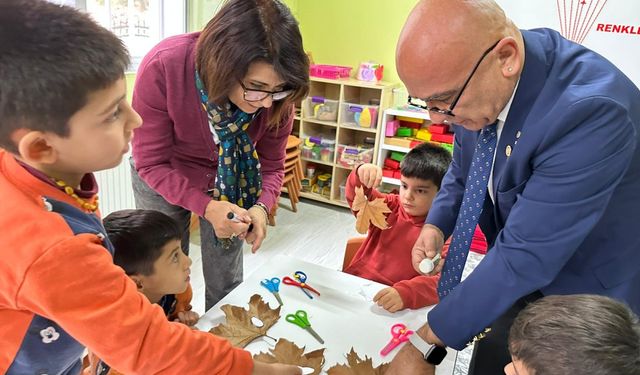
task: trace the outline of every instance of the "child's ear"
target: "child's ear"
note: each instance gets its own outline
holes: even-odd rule
[[[11,137],[17,146],[20,157],[28,163],[47,164],[53,164],[57,159],[57,151],[50,143],[48,135],[40,131],[34,131],[26,129],[19,129],[14,132]]]
[[[134,281],[137,287],[138,291],[142,291],[144,287],[143,282],[143,278],[139,275],[130,275],[129,277]]]

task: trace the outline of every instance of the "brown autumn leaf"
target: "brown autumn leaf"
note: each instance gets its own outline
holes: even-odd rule
[[[275,309],[271,309],[268,304],[263,301],[261,295],[255,294],[250,298],[249,305],[249,309],[245,310],[244,308],[227,304],[220,307],[226,315],[226,323],[222,323],[208,331],[218,336],[228,339],[234,346],[244,348],[252,341],[257,338],[266,334],[267,330],[277,322],[280,317],[280,306]],[[254,317],[262,321],[263,325],[259,327],[253,324],[251,320]]]
[[[383,230],[388,228],[385,213],[390,213],[391,211],[385,203],[383,198],[377,198],[371,201],[369,201],[362,187],[355,187],[355,197],[352,206],[352,210],[358,212],[356,218],[356,229],[360,234],[365,234],[371,224]]]
[[[282,338],[280,338],[276,344],[274,349],[269,349],[270,353],[260,353],[253,356],[254,359],[262,362],[271,363],[280,363],[312,368],[314,369],[313,375],[319,375],[325,360],[324,355],[324,348],[309,352],[305,354],[304,351],[305,347],[300,348],[292,342]]]
[[[347,365],[338,364],[328,369],[327,374],[330,375],[383,375],[388,368],[389,364],[387,363],[383,363],[377,367],[373,368],[372,359],[365,355],[364,360],[360,358],[352,347],[351,350],[347,355]]]

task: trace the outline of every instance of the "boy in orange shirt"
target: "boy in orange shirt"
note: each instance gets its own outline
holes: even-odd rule
[[[381,197],[391,211],[386,218],[389,228],[382,230],[373,225],[369,226],[367,237],[344,272],[389,285],[374,296],[374,302],[391,313],[407,308],[415,309],[438,303],[437,287],[439,275],[422,275],[417,273],[412,265],[411,250],[423,227],[426,216],[451,161],[451,154],[442,147],[427,142],[414,148],[406,155],[401,164],[401,182],[399,194],[383,194],[375,190],[382,180],[382,170],[378,166],[371,164],[362,164],[350,174],[346,186],[346,195],[349,206],[353,203],[356,187],[363,186],[365,194],[370,201]]]
[[[124,72],[129,63],[129,57],[121,41],[86,15],[72,8],[38,0],[3,0],[0,4],[0,46],[0,197],[0,259],[0,374],[79,374],[85,346],[111,365],[127,373],[146,374],[301,374],[298,367],[254,362],[249,352],[231,346],[228,341],[205,332],[194,331],[185,325],[168,321],[163,311],[149,302],[123,270],[113,264],[113,250],[97,213],[97,187],[92,172],[114,167],[120,163],[135,129],[142,122],[127,102]]]

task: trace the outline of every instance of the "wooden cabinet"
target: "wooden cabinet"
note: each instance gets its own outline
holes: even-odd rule
[[[303,182],[303,186],[308,183],[313,189],[301,193],[302,197],[346,207],[347,203],[342,199],[340,186],[343,185],[352,168],[360,162],[376,163],[383,125],[384,117],[383,113],[392,103],[392,90],[399,85],[385,82],[371,83],[350,79],[342,79],[334,80],[311,77],[309,96],[299,103],[293,133],[303,140],[302,159],[305,177],[311,176],[312,168],[316,177]],[[324,174],[323,181],[329,173],[331,177],[330,183],[318,180],[317,176]]]

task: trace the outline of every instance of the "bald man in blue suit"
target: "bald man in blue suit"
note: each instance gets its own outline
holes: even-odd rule
[[[491,173],[479,223],[490,244],[489,252],[468,278],[454,288],[428,315],[428,323],[417,332],[428,343],[462,349],[476,335],[489,326],[493,329],[477,346],[470,374],[497,374],[510,360],[506,344],[508,329],[514,316],[531,300],[545,295],[590,293],[609,296],[625,302],[636,314],[640,312],[640,92],[633,82],[602,56],[568,40],[551,29],[519,30],[492,0],[423,0],[414,8],[401,34],[397,49],[398,72],[410,95],[411,102],[429,110],[432,121],[452,123],[455,131],[454,159],[430,211],[420,237],[413,250],[414,268],[425,258],[432,258],[440,249],[444,240],[453,233],[480,130],[497,122],[497,143]],[[394,361],[391,372],[407,374],[410,368],[424,371],[433,367],[422,363],[422,356],[413,346],[407,346]]]

